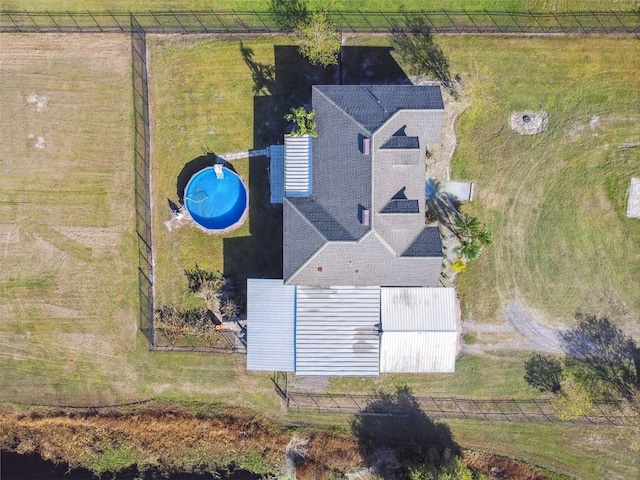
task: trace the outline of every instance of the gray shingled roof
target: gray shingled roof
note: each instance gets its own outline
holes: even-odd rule
[[[314,90],[322,93],[344,112],[370,132],[374,132],[389,118],[399,110],[415,110],[444,109],[444,106],[439,86],[424,86],[406,85],[394,86],[382,85],[360,86],[351,85],[347,86],[342,85],[338,86],[315,86]]]
[[[436,285],[439,279],[442,252],[439,232],[425,231],[424,212],[425,151],[427,143],[439,141],[444,110],[439,86],[318,86],[313,88],[312,100],[316,115],[318,138],[313,140],[313,188],[310,197],[284,199],[284,280],[290,284],[320,286],[343,285]],[[362,225],[360,212],[364,209],[371,211],[369,226]],[[371,139],[370,154],[364,155],[361,149],[363,137]],[[380,149],[389,143],[392,148]]]
[[[379,148],[384,149],[419,149],[419,137],[399,136],[393,136]]]
[[[438,257],[442,256],[442,242],[439,230],[437,227],[426,227],[416,238],[406,251],[401,255],[405,257]]]

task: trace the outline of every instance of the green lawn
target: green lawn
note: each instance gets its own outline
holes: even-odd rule
[[[451,374],[386,374],[376,378],[335,377],[331,379],[329,391],[338,392],[359,392],[370,393],[377,390],[392,391],[398,386],[408,386],[414,395],[419,396],[431,395],[436,396],[461,396],[481,398],[533,398],[539,396],[539,392],[528,385],[524,380],[524,361],[528,358],[528,354],[517,354],[509,353],[489,355],[480,357],[465,355],[456,364],[456,372]]]
[[[128,36],[46,35],[3,36],[1,81],[3,104],[2,129],[5,152],[0,180],[3,220],[0,324],[3,352],[0,356],[0,401],[97,405],[156,397],[180,402],[195,400],[247,407],[280,418],[280,404],[267,374],[247,373],[243,356],[149,352],[145,338],[136,329],[137,286],[133,199],[133,161],[131,135],[131,95]],[[636,330],[640,303],[639,252],[640,222],[624,218],[626,188],[631,175],[640,175],[640,151],[618,149],[621,142],[637,141],[640,104],[639,42],[625,39],[445,37],[440,40],[454,72],[460,74],[472,105],[459,121],[454,177],[475,182],[477,199],[466,207],[493,230],[495,242],[458,282],[465,312],[479,322],[501,322],[504,303],[517,296],[555,322],[566,322],[577,308],[604,314]],[[267,205],[266,160],[233,163],[250,186],[252,215],[248,224],[229,238],[212,237],[186,224],[169,231],[163,223],[171,218],[167,200],[178,200],[177,181],[184,166],[207,150],[219,153],[265,146],[283,130],[282,114],[306,98],[309,77],[329,82],[333,73],[305,72],[290,49],[273,50],[288,39],[275,37],[234,40],[149,36],[150,66],[155,282],[158,303],[190,304],[182,271],[197,262],[203,268],[220,269],[239,279],[265,272],[277,274],[281,233],[270,231],[281,213]],[[584,478],[627,478],[637,470],[637,443],[632,430],[620,428],[505,424],[454,421],[450,424],[461,446],[501,453]],[[522,353],[462,358],[455,374],[382,376],[379,380],[333,379],[329,390],[370,393],[373,388],[407,384],[418,394],[524,398],[536,395],[522,380]],[[541,135],[526,138],[510,131],[507,121],[512,110],[545,108],[549,113],[549,129]],[[28,99],[32,93],[52,97],[41,112]],[[43,56],[50,64],[47,76],[38,73]],[[45,149],[34,147],[43,136]]]
[[[497,321],[506,302],[520,296],[528,306],[539,309],[550,322],[567,322],[578,309],[605,315],[638,332],[640,310],[640,258],[639,254],[640,222],[626,218],[626,195],[631,176],[640,176],[640,149],[623,150],[618,147],[625,142],[637,141],[640,118],[640,72],[637,65],[640,47],[637,41],[617,39],[480,39],[442,38],[454,72],[460,72],[470,97],[471,106],[456,126],[459,141],[453,162],[453,177],[475,182],[477,198],[465,209],[483,220],[494,233],[494,243],[457,283],[466,313],[479,322]],[[522,136],[510,130],[508,122],[511,112],[544,109],[549,113],[549,130],[536,136]]]
[[[242,284],[250,276],[277,278],[282,276],[281,207],[270,207],[267,172],[268,160],[264,158],[234,161],[232,165],[248,185],[250,196],[250,214],[248,223],[232,234],[223,236],[206,234],[191,224],[169,228],[164,224],[172,218],[167,199],[178,203],[187,179],[198,169],[187,167],[188,175],[184,174],[185,165],[195,162],[197,166],[211,163],[204,152],[209,151],[218,154],[251,149],[256,143],[254,131],[254,115],[259,99],[254,100],[254,82],[249,68],[243,59],[240,40],[218,41],[214,40],[176,41],[159,36],[149,36],[149,47],[151,62],[149,71],[152,120],[152,204],[156,305],[188,306],[196,301],[187,293],[187,282],[182,270],[198,264],[201,268],[220,271]],[[273,38],[245,41],[246,47],[253,50],[253,61],[273,65]]]
[[[198,10],[225,9],[267,11],[271,0],[80,0],[3,0],[0,4],[2,8],[7,10],[50,11],[75,11],[79,12],[112,10],[113,11],[130,11],[135,12],[177,10]],[[483,11],[481,10],[519,12],[612,10],[630,10],[638,7],[637,0],[609,0],[605,8],[601,0],[415,0],[404,4],[406,9],[440,10],[445,9],[452,11]],[[308,4],[311,9],[346,10],[396,11],[402,3],[395,0],[309,0]]]

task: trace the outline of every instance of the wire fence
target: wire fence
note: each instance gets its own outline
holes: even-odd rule
[[[222,329],[206,335],[175,335],[165,330],[160,326],[156,325],[153,332],[153,350],[161,350],[207,352],[224,354],[239,353],[246,353],[246,349],[244,345],[244,339],[239,336],[237,332],[230,330]]]
[[[144,28],[131,15],[130,20],[132,62],[132,78],[134,125],[134,159],[135,179],[134,186],[136,217],[136,230],[138,242],[139,260],[138,269],[140,310],[139,315],[139,327],[148,339],[150,347],[154,346],[154,336],[153,313],[154,306],[153,293],[153,258],[151,224],[150,191],[150,138],[149,115],[149,97],[147,77],[146,52],[146,34]]]
[[[547,399],[532,399],[528,400],[510,399],[472,399],[468,398],[423,396],[414,398],[424,414],[434,418],[445,419],[465,419],[513,422],[558,423],[563,422],[554,413],[551,401]],[[314,410],[319,412],[332,413],[384,415],[396,415],[406,413],[402,411],[394,411],[394,405],[381,405],[376,395],[313,393],[287,390],[286,384],[282,385],[282,379],[274,378],[275,389],[284,401],[289,411],[305,411]],[[596,425],[634,425],[638,423],[637,416],[623,413],[617,403],[596,403],[591,413],[574,421],[574,423],[584,423]],[[377,405],[376,409],[370,406]]]
[[[640,11],[600,11],[549,13],[518,13],[495,11],[431,11],[417,10],[409,12],[373,11],[329,11],[329,18],[342,33],[389,33],[395,26],[405,24],[408,17],[419,15],[424,16],[430,29],[435,33],[448,34],[608,34],[640,35]],[[276,33],[281,31],[276,18],[268,11],[174,11],[131,13],[125,12],[35,12],[5,10],[0,12],[0,32],[28,32],[32,33],[65,32],[131,32],[142,29],[148,33]]]

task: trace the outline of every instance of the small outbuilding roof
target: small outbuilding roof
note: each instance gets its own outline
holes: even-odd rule
[[[629,189],[629,194],[627,208],[627,217],[636,218],[640,218],[640,178],[632,178],[631,183]]]

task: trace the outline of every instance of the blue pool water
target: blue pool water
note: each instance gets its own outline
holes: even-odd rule
[[[211,231],[223,230],[234,225],[242,218],[248,207],[248,197],[246,187],[238,175],[234,172],[224,167],[222,168],[223,178],[218,180],[213,167],[207,167],[194,175],[189,181],[185,189],[184,204],[194,221],[204,228]]]

